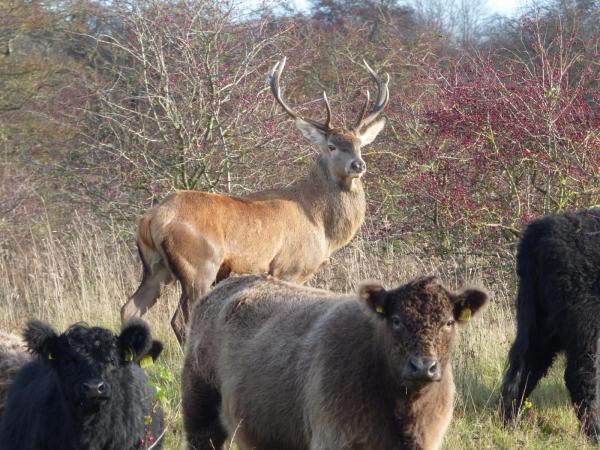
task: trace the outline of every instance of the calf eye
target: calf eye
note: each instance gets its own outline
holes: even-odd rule
[[[332,151],[336,150],[336,146],[332,144],[329,144],[328,147],[330,151]]]
[[[455,320],[451,319],[445,323],[444,327],[443,327],[445,331],[447,331],[451,330],[452,326],[455,324]]]
[[[72,367],[76,362],[74,358],[69,356],[67,356],[63,358],[63,364],[67,367]]]
[[[392,319],[392,327],[396,330],[398,330],[402,328],[402,323],[399,317],[397,316],[393,316]]]

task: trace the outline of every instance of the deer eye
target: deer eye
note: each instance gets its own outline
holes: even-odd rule
[[[336,146],[332,144],[328,144],[328,148],[331,152],[332,151],[336,150]]]

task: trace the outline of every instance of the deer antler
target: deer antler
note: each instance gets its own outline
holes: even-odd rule
[[[290,107],[286,104],[281,95],[281,89],[279,84],[279,80],[286,63],[286,56],[281,61],[277,62],[269,73],[269,80],[272,93],[276,100],[291,117],[295,119],[299,118],[313,125],[322,131],[327,132],[332,129],[332,119],[331,108],[325,90],[323,93],[323,99],[325,103],[327,112],[327,118],[325,123],[318,122],[314,120],[301,117]]]
[[[358,117],[354,130],[357,131],[361,128],[370,124],[378,117],[389,101],[389,91],[388,86],[390,78],[388,73],[386,73],[386,79],[385,84],[383,81],[377,74],[368,64],[364,59],[363,61],[364,65],[377,85],[377,96],[373,108],[365,118],[365,114],[370,100],[369,91],[366,91],[366,99]]]

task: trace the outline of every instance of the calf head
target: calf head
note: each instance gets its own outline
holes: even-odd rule
[[[137,362],[147,354],[158,356],[162,347],[161,343],[152,340],[148,325],[140,320],[131,321],[125,325],[120,335],[116,336],[109,330],[98,327],[90,327],[80,324],[73,325],[59,336],[48,324],[34,320],[28,322],[24,331],[24,338],[30,352],[39,356],[57,376],[60,392],[78,417],[84,417],[98,412],[111,398],[114,389],[118,389],[119,376],[118,372],[129,364]]]
[[[393,377],[407,387],[417,387],[430,382],[441,381],[448,364],[457,328],[464,325],[488,303],[488,295],[479,289],[466,289],[458,293],[453,293],[444,288],[435,277],[423,277],[392,290],[385,290],[380,284],[370,283],[362,285],[359,290],[359,295],[367,304],[370,309],[383,323],[382,340],[383,350]]]

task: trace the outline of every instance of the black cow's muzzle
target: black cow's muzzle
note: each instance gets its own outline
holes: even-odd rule
[[[97,412],[105,402],[109,400],[111,391],[110,386],[107,382],[100,380],[93,380],[88,382],[83,383],[81,399],[78,406],[84,414],[89,414]]]

